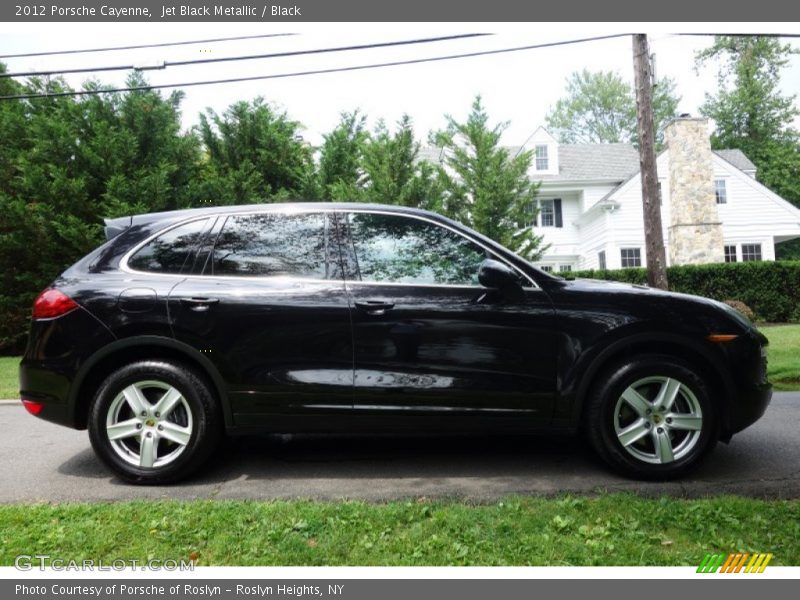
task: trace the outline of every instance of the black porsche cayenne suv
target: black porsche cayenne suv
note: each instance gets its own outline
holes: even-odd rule
[[[628,476],[664,479],[686,474],[716,445],[759,419],[770,401],[771,387],[766,380],[766,339],[740,314],[720,302],[636,286],[587,280],[568,281],[548,275],[487,238],[437,214],[392,206],[316,203],[193,209],[107,220],[107,242],[63,273],[35,301],[29,342],[20,368],[21,398],[29,413],[88,433],[97,455],[126,481],[164,484],[187,476],[202,466],[223,434],[266,432],[582,432],[605,461]]]

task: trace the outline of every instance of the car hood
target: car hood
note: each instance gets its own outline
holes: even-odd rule
[[[570,289],[581,292],[595,292],[628,296],[652,297],[673,306],[682,306],[686,309],[692,310],[692,308],[711,312],[732,320],[745,329],[757,331],[753,325],[746,317],[730,306],[722,302],[706,297],[676,292],[662,290],[643,285],[604,280],[578,278],[573,280],[564,281],[565,286]]]

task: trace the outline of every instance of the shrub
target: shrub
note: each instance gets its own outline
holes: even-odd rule
[[[723,302],[730,306],[739,312],[744,316],[751,321],[755,319],[755,315],[752,309],[744,303],[740,301],[736,300],[730,300],[730,299]]]
[[[712,298],[721,301],[733,298],[751,308],[757,320],[772,322],[796,321],[800,316],[800,261],[764,261],[756,262],[672,266],[667,269],[670,290]],[[632,269],[579,271],[572,273],[572,277],[591,278],[643,284],[647,281],[645,268]]]

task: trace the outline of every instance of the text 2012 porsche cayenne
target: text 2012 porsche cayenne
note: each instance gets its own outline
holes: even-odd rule
[[[766,338],[735,310],[715,301],[635,286],[586,280],[568,281],[548,275],[482,235],[438,215],[401,207],[327,203],[204,208],[108,220],[107,242],[63,273],[35,301],[29,342],[20,368],[21,398],[31,414],[74,428],[87,428],[96,454],[126,481],[161,484],[183,478],[203,465],[223,433],[368,431],[583,432],[602,458],[622,473],[642,478],[668,478],[684,474],[715,446],[760,418],[770,401],[771,387],[766,380]]]

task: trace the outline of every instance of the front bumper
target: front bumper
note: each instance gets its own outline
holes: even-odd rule
[[[771,400],[773,391],[771,383],[762,383],[750,387],[744,390],[740,390],[738,396],[738,401],[732,405],[730,410],[729,433],[734,434],[750,426],[763,416]]]

